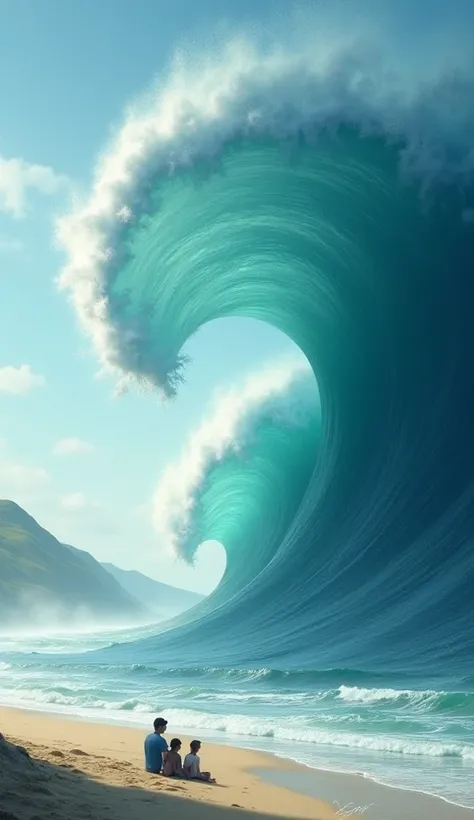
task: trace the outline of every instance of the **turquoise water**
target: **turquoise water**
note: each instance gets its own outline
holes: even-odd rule
[[[456,692],[473,669],[474,386],[472,305],[474,301],[474,125],[472,56],[446,28],[442,49],[432,49],[425,64],[403,52],[406,43],[355,41],[342,19],[340,37],[321,20],[305,32],[305,48],[284,44],[274,49],[232,42],[215,53],[181,56],[155,93],[130,114],[97,167],[91,192],[58,222],[58,238],[67,256],[59,282],[68,292],[102,367],[118,376],[120,393],[140,383],[168,398],[176,396],[189,366],[186,344],[210,320],[243,316],[272,324],[294,341],[309,365],[304,396],[301,379],[283,379],[281,390],[246,401],[224,447],[207,442],[189,494],[184,497],[161,542],[190,563],[202,540],[217,539],[227,552],[227,570],[215,594],[164,632],[135,647],[117,647],[102,657],[118,664],[134,662],[137,652],[149,666],[164,656],[168,666],[297,669],[361,669],[414,681],[448,675]],[[466,5],[450,6],[465,31]],[[159,499],[155,499],[155,523],[162,524]]]
[[[409,54],[413,4],[396,3],[379,33],[371,17],[363,31],[351,25],[351,3],[336,25],[326,26],[323,11],[292,44],[290,35],[274,49],[238,41],[211,52],[180,55],[157,89],[133,110],[99,162],[89,194],[58,222],[58,238],[66,257],[59,283],[67,292],[103,370],[117,376],[119,393],[144,385],[167,399],[176,396],[189,368],[187,341],[211,320],[241,316],[270,323],[293,340],[307,364],[306,373],[285,373],[268,388],[243,390],[200,431],[181,470],[166,474],[153,505],[160,543],[191,563],[202,540],[217,539],[227,552],[227,567],[221,585],[207,600],[161,630],[112,638],[79,661],[67,645],[62,658],[8,657],[2,680],[10,699],[146,725],[155,711],[166,711],[172,725],[263,748],[315,765],[366,771],[381,779],[427,789],[472,805],[474,624],[474,367],[474,130],[472,38],[460,36],[474,29],[473,4],[450,2],[448,23],[430,40],[432,14]]]
[[[449,800],[474,808],[474,680],[464,692],[454,692],[421,680],[411,689],[401,677],[373,675],[349,670],[284,672],[262,668],[253,670],[208,668],[168,669],[141,663],[122,665],[96,663],[94,654],[83,654],[123,640],[131,641],[156,631],[156,626],[127,632],[0,639],[0,704],[74,716],[80,719],[113,722],[147,729],[158,712],[166,714],[172,735],[186,732],[206,740],[268,751],[317,768],[366,773],[381,782],[440,795]]]

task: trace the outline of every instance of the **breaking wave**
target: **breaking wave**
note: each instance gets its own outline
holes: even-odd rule
[[[245,397],[221,438],[212,443],[202,427],[178,466],[187,475],[182,487],[168,471],[155,495],[155,524],[167,531],[170,546],[190,561],[202,540],[218,539],[227,551],[227,569],[218,592],[160,635],[107,651],[117,662],[139,654],[145,664],[162,656],[168,665],[273,666],[288,669],[347,667],[411,674],[469,675],[474,657],[472,597],[474,586],[474,371],[472,367],[474,282],[474,70],[456,38],[437,51],[427,43],[424,63],[405,52],[401,9],[396,44],[381,29],[378,49],[346,31],[335,34],[319,19],[298,46],[266,49],[238,42],[214,56],[180,58],[156,93],[130,115],[97,168],[91,195],[58,222],[58,238],[68,257],[59,282],[69,294],[103,369],[118,373],[120,392],[135,381],[174,397],[186,373],[186,341],[206,323],[222,317],[245,316],[275,325],[299,346],[314,375],[285,378],[284,388]]]

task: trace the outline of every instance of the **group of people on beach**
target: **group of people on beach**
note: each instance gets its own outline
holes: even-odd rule
[[[202,772],[200,768],[200,760],[199,753],[202,744],[198,739],[190,742],[190,752],[186,755],[183,764],[180,752],[182,744],[180,738],[173,738],[169,745],[163,735],[167,728],[167,721],[161,717],[154,719],[154,731],[146,737],[144,745],[146,771],[155,774],[162,774],[168,777],[175,777],[193,780],[199,780],[207,782],[215,782],[209,771]]]

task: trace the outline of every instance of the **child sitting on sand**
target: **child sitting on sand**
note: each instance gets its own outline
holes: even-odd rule
[[[208,782],[216,782],[212,777],[210,772],[201,772],[200,767],[200,758],[198,754],[201,747],[201,742],[198,740],[193,740],[190,745],[190,753],[187,754],[184,761],[184,773],[187,778],[202,780]]]
[[[170,743],[170,750],[166,755],[166,757],[162,771],[163,775],[170,777],[185,777],[183,770],[181,756],[179,752],[181,748],[181,741],[177,738],[173,738]]]

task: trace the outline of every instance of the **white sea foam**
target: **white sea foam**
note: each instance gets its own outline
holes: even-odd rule
[[[202,730],[250,738],[270,738],[277,742],[305,744],[375,752],[383,752],[398,755],[435,758],[454,757],[474,764],[474,747],[468,744],[377,734],[360,734],[336,729],[332,731],[315,728],[308,725],[308,719],[296,716],[287,718],[266,718],[252,715],[212,713],[185,708],[166,708],[166,715],[170,725],[177,729]],[[128,698],[118,701],[98,697],[85,686],[83,690],[68,695],[55,690],[31,689],[18,689],[14,691],[0,691],[0,702],[9,705],[56,711],[67,714],[81,714],[85,717],[103,714],[107,719],[143,725],[150,721],[153,715],[164,708],[164,701],[168,699],[169,693],[153,698],[146,697]]]
[[[230,734],[272,738],[276,740],[385,752],[403,755],[438,757],[455,757],[474,762],[474,747],[461,744],[419,740],[413,740],[388,736],[360,735],[355,733],[322,731],[300,725],[295,725],[294,719],[290,722],[260,719],[255,720],[247,716],[205,714],[188,710],[176,710],[172,709],[167,712],[169,721],[177,726],[213,730]]]
[[[398,690],[389,688],[373,689],[361,688],[353,686],[340,686],[338,697],[342,700],[353,703],[367,704],[367,705],[381,702],[394,703],[406,702],[415,705],[423,704],[429,705],[435,702],[443,693],[427,690],[422,691],[412,690]]]

